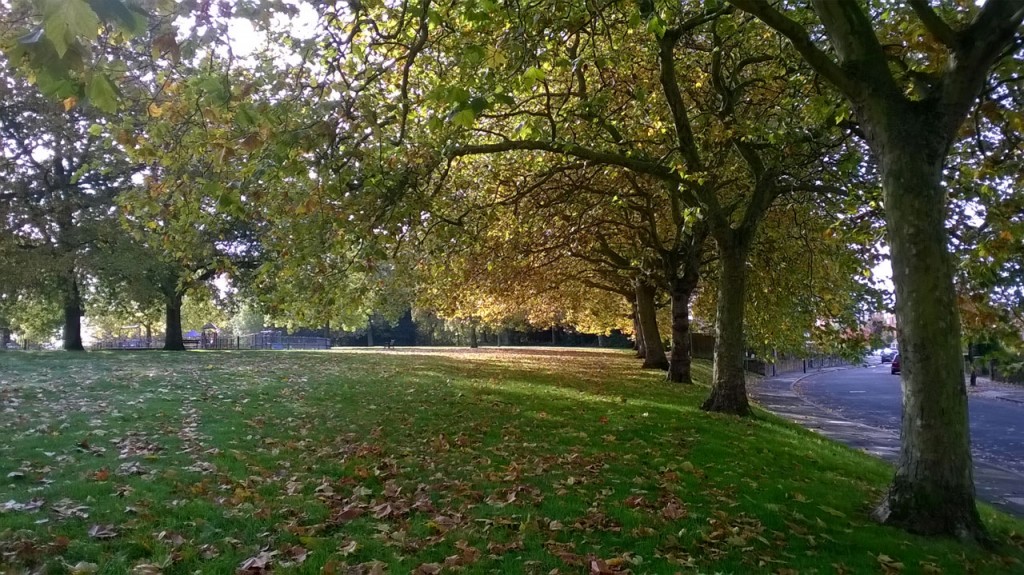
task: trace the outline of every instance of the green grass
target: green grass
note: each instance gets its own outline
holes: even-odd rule
[[[1024,569],[1023,524],[985,508],[982,514],[1000,546],[993,552],[947,540],[924,539],[873,524],[867,515],[892,473],[885,464],[763,414],[747,420],[706,414],[697,409],[708,388],[671,386],[623,353],[524,350],[468,353],[423,350],[418,353],[300,352],[0,354],[0,505],[44,499],[41,509],[0,511],[0,573],[91,571],[93,563],[100,573],[231,573],[264,550],[275,573],[328,573],[369,572],[372,560],[386,563],[385,573],[408,573],[433,562],[449,573],[590,573],[595,566],[638,573],[887,573],[1021,573]],[[113,538],[91,538],[89,529],[114,525]],[[708,365],[697,364],[697,377],[708,380]],[[65,516],[79,505],[89,517]],[[130,474],[133,461],[147,473]]]

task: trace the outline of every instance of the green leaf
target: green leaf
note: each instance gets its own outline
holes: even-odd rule
[[[487,52],[484,47],[476,45],[472,45],[465,48],[464,54],[465,59],[471,64],[480,64],[486,58]]]
[[[488,104],[488,100],[483,97],[475,97],[469,102],[469,106],[473,111],[475,115],[479,115],[487,108]]]
[[[470,128],[473,126],[476,116],[472,108],[466,108],[459,110],[450,115],[450,120],[454,125],[466,128]]]
[[[667,27],[665,23],[659,16],[655,15],[648,20],[647,26],[647,30],[655,35],[659,38],[663,37],[667,29]]]
[[[86,96],[92,104],[101,110],[107,113],[114,113],[117,109],[118,103],[118,99],[115,88],[107,76],[101,73],[94,73],[86,89]]]
[[[642,21],[642,16],[639,10],[635,10],[631,12],[628,23],[630,28],[634,28],[639,27]]]
[[[546,73],[542,69],[535,67],[529,67],[523,75],[524,78],[531,80],[538,81],[542,80],[546,77]]]
[[[535,67],[529,67],[524,73],[522,77],[524,86],[528,88],[533,87],[536,83],[545,79],[546,73],[542,69]]]
[[[465,88],[461,86],[453,86],[448,89],[447,100],[448,102],[458,104],[464,104],[468,102],[471,96],[470,92]]]
[[[89,127],[88,132],[90,135],[97,136],[101,135],[103,131],[103,127],[99,124],[94,123]]]
[[[120,0],[86,0],[95,13],[105,22],[115,22],[119,23],[120,27],[126,30],[132,34],[138,34],[145,30],[147,21],[145,16],[129,8],[128,5]]]
[[[497,93],[492,95],[491,99],[496,103],[505,105],[511,107],[515,105],[515,99],[511,96],[507,94],[501,93]]]
[[[487,51],[487,55],[485,61],[485,65],[489,68],[497,68],[505,64],[508,59],[501,49],[495,48],[489,48]]]
[[[90,40],[96,39],[100,23],[100,19],[92,8],[82,0],[62,0],[49,3],[49,9],[44,19],[44,28],[46,37],[52,42],[59,56],[63,57],[67,51],[69,43],[78,37],[84,37]]]
[[[228,95],[223,81],[220,77],[209,76],[199,80],[199,86],[208,96],[210,100],[218,104],[223,104],[227,103]]]

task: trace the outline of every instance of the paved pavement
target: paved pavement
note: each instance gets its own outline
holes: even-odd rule
[[[898,457],[901,392],[898,376],[889,375],[889,364],[864,368],[833,368],[810,373],[783,374],[765,379],[751,386],[751,396],[764,408],[833,439],[892,462]],[[977,388],[968,388],[976,487],[979,498],[1015,515],[1024,517],[1024,434],[1015,428],[1024,426],[1024,389],[979,379]]]

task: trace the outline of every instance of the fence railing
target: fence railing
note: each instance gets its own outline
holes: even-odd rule
[[[159,349],[163,347],[164,343],[164,334],[153,334],[152,338],[117,338],[94,341],[90,347],[95,350],[121,350],[144,349]]]
[[[273,332],[271,333],[259,333],[235,336],[230,334],[205,334],[198,338],[184,338],[185,347],[189,349],[232,350],[295,350],[330,349],[330,339],[321,337],[294,336]],[[121,338],[96,341],[91,345],[91,349],[102,350],[160,349],[164,347],[164,337],[161,333],[149,339],[141,338]]]
[[[834,367],[840,367],[849,365],[848,361],[838,356],[824,355],[811,355],[805,358],[795,357],[779,357],[772,362],[761,359],[747,359],[745,367],[747,371],[766,376],[772,376],[785,373],[804,372]]]
[[[281,350],[326,349],[331,348],[331,339],[322,337],[300,336],[287,335],[276,333],[258,333],[236,336],[223,336],[214,338],[210,341],[205,341],[203,349],[258,349]]]

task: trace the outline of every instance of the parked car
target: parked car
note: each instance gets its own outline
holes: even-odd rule
[[[891,362],[897,354],[896,350],[891,348],[887,348],[882,350],[881,355],[881,362],[886,363]]]
[[[896,375],[901,373],[901,367],[900,354],[897,353],[892,359],[891,368],[891,374]]]
[[[9,350],[20,350],[21,346],[17,343],[13,342],[8,342],[5,347]]]

